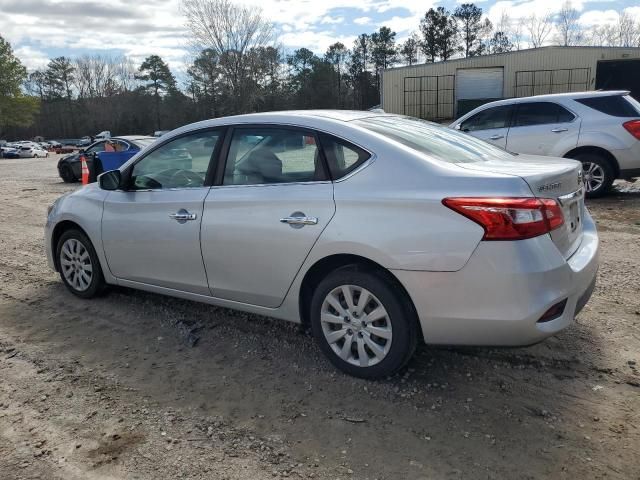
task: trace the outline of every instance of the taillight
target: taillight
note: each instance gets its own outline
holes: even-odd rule
[[[636,138],[640,140],[640,120],[632,120],[624,123],[623,122],[623,127],[632,135]]]
[[[517,240],[530,238],[545,234],[561,226],[564,222],[563,212],[556,200],[545,198],[523,198],[461,197],[456,198],[445,198],[442,203],[448,207],[482,226],[486,230],[482,240]]]

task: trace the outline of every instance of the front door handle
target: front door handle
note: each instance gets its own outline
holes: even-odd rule
[[[318,225],[318,217],[313,217],[307,216],[301,212],[293,212],[291,216],[280,218],[280,222],[288,224],[294,228],[301,228],[306,225]]]
[[[499,140],[505,137],[503,136],[505,135],[492,135],[492,136],[488,138],[491,140]]]
[[[169,214],[169,218],[173,219],[179,222],[180,223],[185,223],[186,221],[190,221],[198,219],[197,218],[197,214],[188,212],[188,211],[184,209],[180,209],[178,212]]]
[[[554,133],[559,133],[568,131],[568,128],[555,128],[550,131]]]

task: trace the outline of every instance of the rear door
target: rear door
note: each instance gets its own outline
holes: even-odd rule
[[[468,133],[475,137],[479,138],[499,147],[505,149],[506,147],[508,132],[513,110],[513,105],[502,105],[494,107],[487,108],[475,114],[460,124],[460,130]]]
[[[506,149],[512,152],[537,155],[552,156],[561,156],[572,148],[576,146],[580,130],[580,119],[574,114],[562,106],[553,102],[523,102],[516,105],[513,120],[507,136]]]
[[[281,304],[296,274],[319,236],[334,214],[333,188],[314,132],[298,128],[256,125],[233,128],[226,143],[226,164],[205,202],[201,232],[202,252],[210,287],[214,297],[273,308]]]

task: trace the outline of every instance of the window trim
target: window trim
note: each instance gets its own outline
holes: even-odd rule
[[[574,111],[567,107],[563,104],[556,102],[548,100],[535,100],[537,101],[519,102],[515,103],[516,108],[515,108],[511,119],[511,123],[509,128],[514,128],[533,127],[549,125],[571,123],[575,122],[579,117]],[[527,104],[532,104],[534,103],[547,103],[555,105],[564,109],[573,115],[573,118],[569,121],[561,122],[557,121],[555,122],[543,123],[531,125],[514,125],[517,118],[518,112],[521,106]]]
[[[219,139],[210,157],[203,185],[200,187],[189,187],[190,190],[196,188],[211,188],[214,171],[219,163],[222,146],[227,137],[228,129],[226,125],[217,126],[191,130],[168,138],[157,144],[152,144],[152,148],[143,155],[138,158],[125,169],[122,172],[123,183],[125,186],[124,191],[131,192],[143,192],[156,191],[160,192],[164,191],[183,190],[187,188],[151,189],[131,189],[132,172],[135,166],[146,157],[160,148],[178,139],[211,131],[220,131]]]
[[[318,133],[315,129],[308,127],[288,124],[266,123],[244,123],[242,124],[228,125],[225,140],[221,150],[214,178],[211,186],[219,188],[256,187],[269,187],[289,185],[297,185],[327,183],[331,183],[331,177],[324,151],[320,142]],[[275,183],[266,183],[239,185],[233,184],[224,184],[224,175],[229,158],[230,145],[236,130],[284,130],[295,130],[314,137],[318,151],[321,165],[323,172],[323,178],[319,180],[298,181]]]
[[[515,117],[515,113],[517,109],[517,103],[506,103],[508,104],[496,105],[487,107],[475,113],[475,114],[459,123],[461,132],[468,133],[479,131],[496,130],[505,128],[508,129],[511,127]],[[489,110],[500,108],[504,108],[505,107],[509,109],[506,120],[505,126],[501,127],[489,128],[474,130],[463,130],[462,124]]]

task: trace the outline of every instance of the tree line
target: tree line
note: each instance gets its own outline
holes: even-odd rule
[[[102,55],[86,55],[75,58],[61,57],[51,59],[45,68],[28,73],[13,53],[9,44],[0,37],[0,134],[14,137],[40,135],[50,138],[77,137],[108,129],[117,134],[144,133],[171,128],[202,119],[249,112],[289,109],[327,108],[367,109],[379,103],[382,71],[388,67],[499,53],[549,44],[576,45],[640,46],[640,25],[626,12],[620,14],[618,23],[586,30],[580,25],[578,11],[567,2],[556,12],[534,15],[514,21],[505,12],[495,26],[474,3],[461,4],[452,11],[439,7],[427,10],[416,30],[402,42],[398,42],[396,33],[384,25],[372,33],[361,33],[350,46],[337,41],[320,54],[305,48],[287,52],[280,46],[275,26],[258,9],[235,4],[230,0],[183,0],[182,8],[194,55],[185,75],[178,81],[166,62],[158,55],[151,55],[137,66],[130,58]]]

